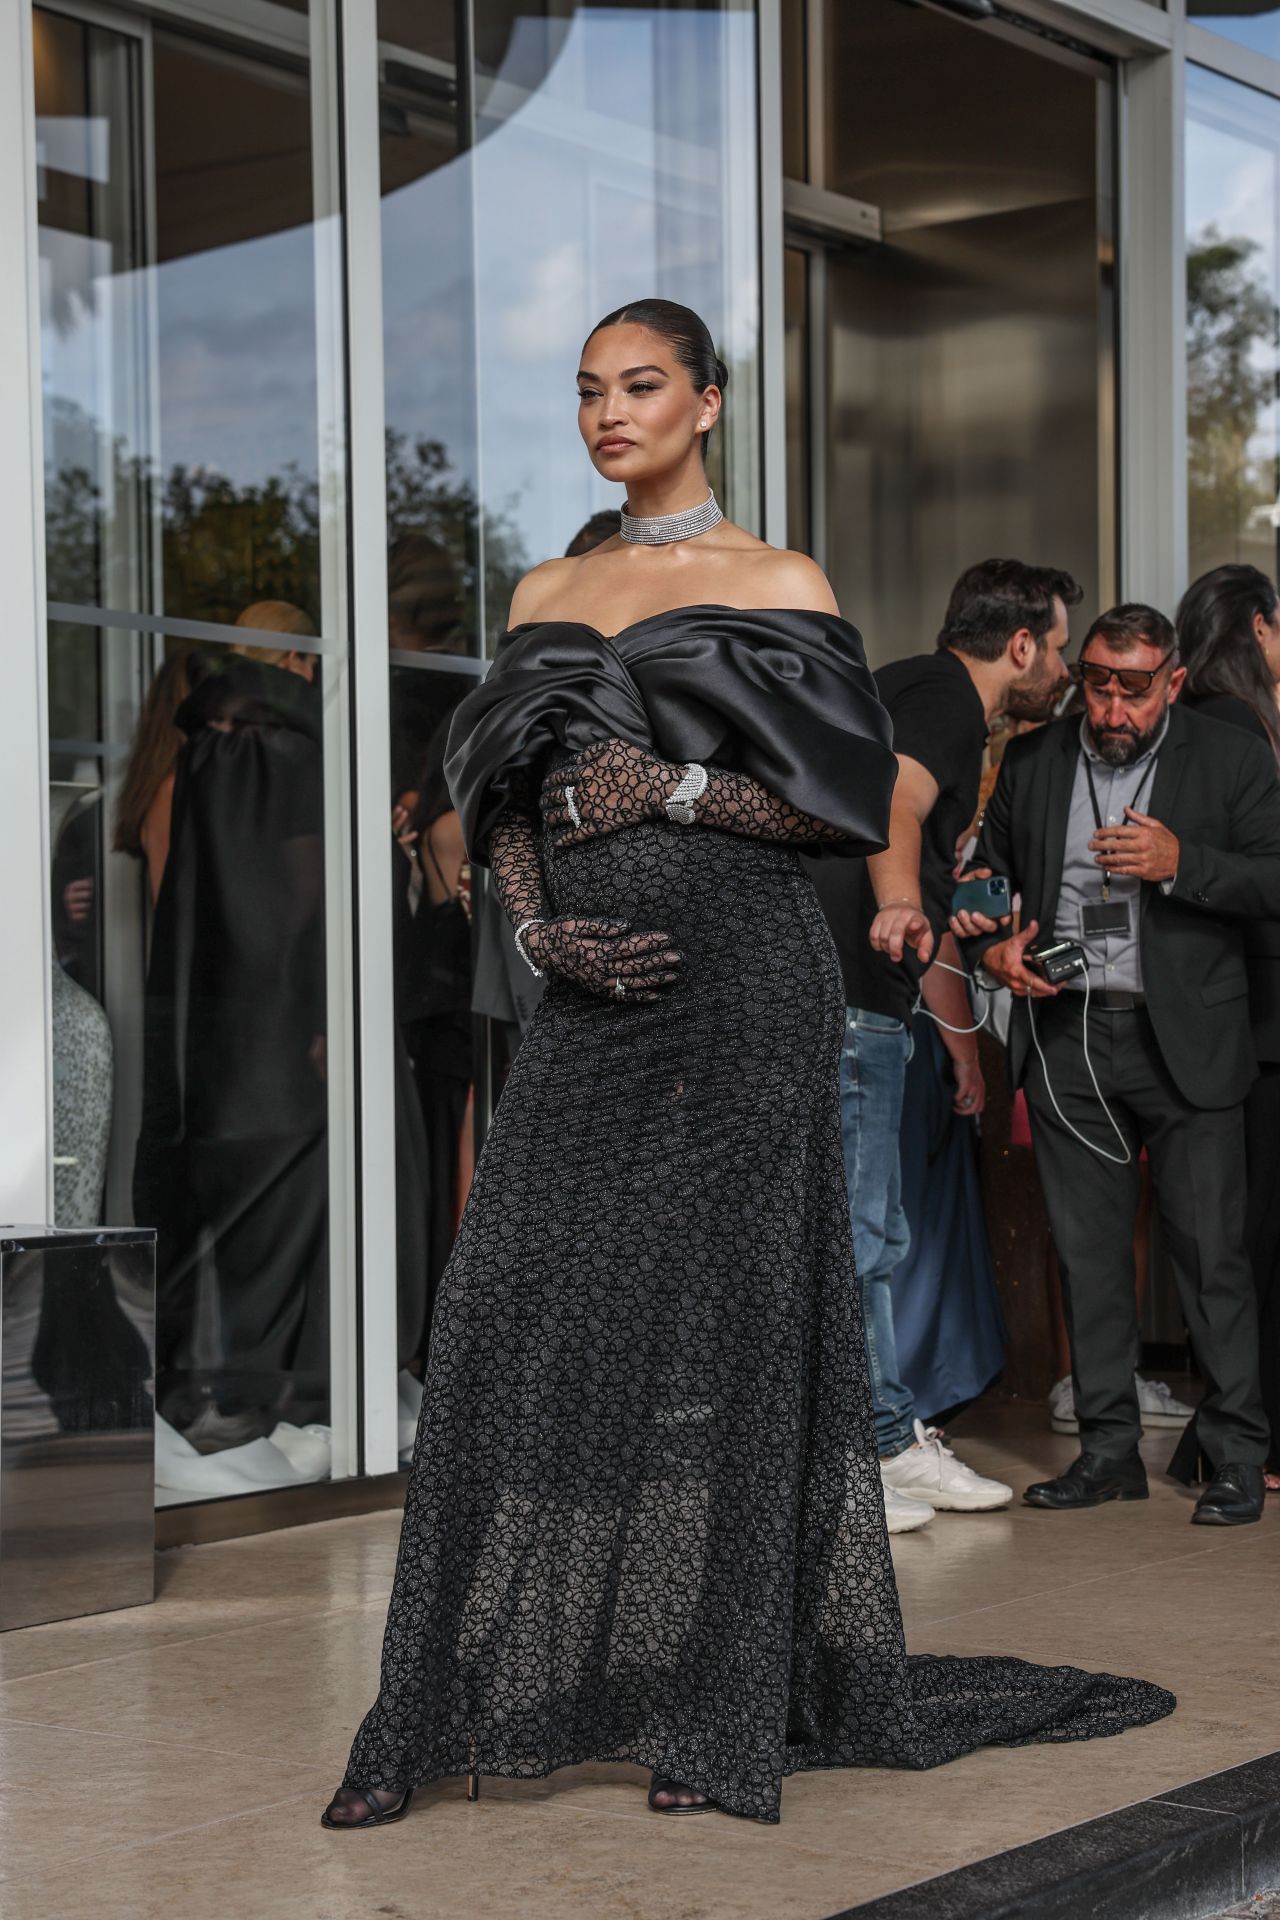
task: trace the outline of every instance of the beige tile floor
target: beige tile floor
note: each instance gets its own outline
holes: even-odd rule
[[[663,1822],[645,1811],[641,1775],[629,1769],[581,1767],[539,1784],[489,1783],[474,1807],[452,1781],[421,1795],[409,1820],[384,1832],[332,1836],[317,1825],[355,1723],[370,1702],[397,1531],[394,1515],[376,1515],[163,1555],[154,1607],[0,1636],[0,1777],[7,1803],[0,1843],[0,1913],[4,1920],[565,1920],[808,1920],[1280,1747],[1280,1499],[1257,1527],[1222,1531],[1188,1527],[1192,1496],[1156,1478],[1151,1502],[1062,1517],[1018,1507],[996,1516],[946,1516],[894,1545],[910,1647],[920,1651],[999,1651],[1143,1674],[1176,1690],[1180,1710],[1163,1724],[1090,1745],[982,1752],[928,1775],[859,1771],[800,1776],[787,1784],[779,1828],[716,1818]],[[954,1436],[970,1464],[1020,1485],[1073,1456],[1074,1442],[1048,1434],[1039,1411],[981,1406],[958,1423]],[[1169,1437],[1146,1444],[1153,1471],[1168,1457]]]

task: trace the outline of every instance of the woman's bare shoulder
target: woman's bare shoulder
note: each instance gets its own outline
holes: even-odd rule
[[[578,558],[556,557],[535,566],[519,582],[513,595],[507,624],[509,629],[542,618],[548,610],[565,602],[567,588],[581,562]]]
[[[773,548],[760,542],[753,557],[753,570],[759,584],[760,604],[772,607],[814,611],[839,615],[839,608],[830,585],[822,569],[809,557],[797,551]]]

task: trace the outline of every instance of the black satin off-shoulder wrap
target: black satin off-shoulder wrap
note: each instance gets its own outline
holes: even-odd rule
[[[449,735],[445,772],[472,859],[484,863],[489,836],[523,773],[534,773],[554,746],[578,751],[613,737],[644,748],[673,763],[694,761],[748,775],[778,797],[831,826],[840,837],[824,850],[847,855],[871,853],[885,847],[895,769],[889,717],[880,702],[857,629],[837,616],[808,610],[761,610],[702,605],[677,608],[640,620],[611,637],[571,620],[522,625],[503,636],[488,676],[456,709]]]

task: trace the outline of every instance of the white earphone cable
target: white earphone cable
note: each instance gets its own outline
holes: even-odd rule
[[[920,1013],[948,1032],[959,1035],[968,1035],[976,1033],[986,1027],[990,1008],[990,998],[984,1004],[982,1015],[974,1026],[957,1027],[944,1020],[924,1005],[922,993],[918,993],[912,1009],[912,1017]],[[966,971],[939,960],[932,963],[936,967],[954,974],[977,987],[980,992],[989,994],[990,990],[973,981]]]
[[[1082,1023],[1082,1041],[1086,1066],[1095,1095],[1122,1149],[1122,1155],[1116,1155],[1086,1138],[1064,1115],[1054,1092],[1036,1025],[1032,997],[1028,997],[1027,1004],[1033,1042],[1040,1061],[1051,1103],[1060,1121],[1077,1140],[1091,1151],[1114,1164],[1124,1166],[1132,1163],[1133,1155],[1125,1138],[1101,1091],[1088,1049],[1088,1026],[1090,995],[1090,981],[1087,970],[1084,975],[1084,1003]],[[921,1013],[949,1032],[961,1035],[976,1033],[986,1026],[990,1010],[992,990],[973,980],[965,970],[936,960],[933,964],[966,980],[987,996],[981,1018],[971,1027],[954,1027],[924,1006],[922,994],[918,994],[912,1012]]]
[[[1084,975],[1084,998],[1082,1040],[1086,1065],[1095,1094],[1123,1150],[1122,1156],[1115,1155],[1086,1138],[1064,1115],[1053,1090],[1046,1061],[1037,1030],[1032,999],[1028,997],[1027,1004],[1032,1036],[1044,1076],[1046,1088],[1055,1112],[1062,1123],[1075,1138],[1096,1154],[1114,1164],[1124,1166],[1132,1163],[1133,1155],[1115,1118],[1102,1095],[1088,1050],[1088,1023],[1090,992],[1089,976],[1087,970]]]

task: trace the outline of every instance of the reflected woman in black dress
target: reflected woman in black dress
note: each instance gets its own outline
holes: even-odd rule
[[[597,471],[627,486],[622,533],[582,557],[547,562],[521,582],[493,672],[456,713],[447,772],[473,860],[486,861],[531,960],[549,982],[504,1091],[441,1288],[376,1703],[360,1728],[327,1825],[370,1825],[401,1817],[417,1784],[455,1773],[535,1777],[586,1759],[648,1766],[655,1812],[723,1810],[775,1822],[786,1773],[844,1765],[931,1766],[985,1743],[1084,1738],[1160,1718],[1174,1703],[1159,1687],[1005,1659],[907,1659],[888,1549],[845,1194],[837,1092],[844,995],[830,938],[798,850],[853,856],[883,845],[895,762],[862,647],[817,567],[719,519],[702,466],[728,378],[700,319],[668,301],[646,301],[607,317],[585,344],[578,421]]]
[[[291,643],[314,630],[305,613],[284,603],[257,603],[240,620],[281,634],[279,648],[244,645],[200,679],[175,716],[185,741],[176,766],[169,846],[156,911],[146,990],[142,1119],[134,1167],[134,1218],[158,1229],[157,1403],[162,1415],[208,1452],[270,1433],[282,1417],[300,1424],[327,1417],[327,1215],[322,711],[314,657]],[[198,1310],[200,1273],[208,1260],[216,1276],[221,1352],[202,1364]]]

